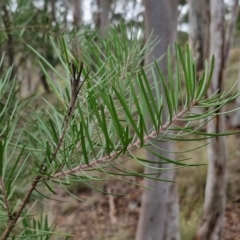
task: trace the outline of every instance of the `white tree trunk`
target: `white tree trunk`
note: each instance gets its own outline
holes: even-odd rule
[[[232,39],[233,34],[234,36],[236,21],[238,16],[239,10],[239,0],[234,0],[234,2],[232,10],[232,16],[230,20],[228,25],[228,29],[226,34],[225,55],[225,61],[226,61],[225,65],[227,65],[227,62],[229,58],[229,52],[231,47]],[[239,127],[240,125],[240,111],[237,111],[229,115],[230,118],[228,124],[232,127]],[[237,97],[235,101],[235,108],[239,108],[240,106],[240,97]],[[240,91],[240,80],[238,83],[238,91]],[[240,67],[239,69],[239,78],[240,76]]]
[[[145,186],[155,190],[151,190],[145,189],[142,196],[141,208],[136,237],[136,240],[180,240],[179,227],[179,211],[178,204],[177,187],[175,183],[170,183],[148,179],[147,178],[143,181]],[[166,53],[168,46],[173,44],[176,38],[177,22],[177,0],[145,0],[145,14],[146,36],[149,36],[153,30],[153,38],[160,37],[161,41],[148,56],[146,60],[147,64]],[[159,154],[169,158],[172,158],[168,152],[160,150],[158,149],[163,149],[171,151],[172,147],[170,142],[157,143],[158,150],[152,146],[152,150],[157,151]],[[167,168],[174,167],[170,164],[161,164],[161,159],[149,153],[147,158],[158,163],[151,166],[165,167]],[[174,180],[175,172],[173,171],[167,171],[153,176],[169,180]],[[159,63],[160,67],[165,75],[167,72],[167,63],[166,58]],[[150,173],[154,171],[149,168],[145,168],[145,173]],[[166,120],[166,115],[162,118]]]
[[[67,16],[69,12],[69,1],[67,0],[62,0],[62,5],[64,8],[64,12],[63,10],[62,15],[64,20],[64,24],[67,25]]]
[[[226,33],[225,44],[224,48],[225,64],[226,65],[229,56],[229,52],[231,47],[232,39],[233,34],[234,36],[235,31],[235,27],[239,11],[239,0],[234,0],[234,3],[232,7],[232,14],[228,24],[228,28]]]
[[[109,13],[111,6],[111,0],[99,0],[99,4],[100,18],[99,16],[100,20],[100,31],[102,35],[104,35],[106,28],[109,27]]]
[[[80,0],[74,0],[72,1],[73,13],[73,23],[75,27],[79,27],[81,25],[82,21],[82,1]]]
[[[208,170],[206,187],[205,192],[205,200],[204,204],[202,222],[197,234],[197,239],[202,240],[218,240],[222,239],[223,233],[223,221],[225,206],[225,195],[226,169],[227,151],[225,141],[225,137],[216,137],[209,140],[208,153]],[[221,91],[223,83],[223,79],[225,63],[224,52],[224,4],[223,0],[211,0],[210,3],[211,13],[210,36],[210,56],[215,55],[215,63],[212,82],[210,88],[209,94],[213,94],[218,89]],[[207,131],[210,133],[217,133],[224,132],[225,128],[225,119],[223,115],[221,115],[212,120],[207,127]]]
[[[190,45],[193,51],[194,56],[196,63],[196,67],[197,73],[198,73],[204,70],[204,68],[205,60],[208,59],[209,53],[209,36],[210,14],[210,5],[209,0],[189,0],[189,24],[190,30],[189,35]]]

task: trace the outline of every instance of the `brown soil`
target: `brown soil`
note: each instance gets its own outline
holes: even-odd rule
[[[101,239],[105,240],[127,240],[134,239],[138,219],[141,195],[143,188],[133,184],[135,183],[142,184],[142,180],[139,178],[133,178],[129,180],[133,182],[132,184],[126,183],[119,180],[109,180],[107,184],[103,186],[103,190],[104,190],[114,195],[99,193],[95,191],[87,188],[83,189],[81,188],[74,192],[76,196],[86,202],[79,202],[79,200],[73,200],[72,197],[63,192],[58,196],[61,200],[65,199],[66,203],[55,202],[53,208],[54,218],[58,225],[56,230],[66,232],[75,236],[69,239],[72,240],[97,240]]]
[[[133,240],[136,230],[139,213],[141,199],[141,195],[143,188],[136,185],[134,183],[142,185],[143,181],[141,178],[133,178],[126,179],[134,184],[132,184],[114,179],[102,182],[100,185],[93,185],[101,191],[109,192],[116,195],[110,195],[98,192],[82,185],[74,186],[71,191],[78,198],[84,201],[81,202],[62,190],[58,190],[58,195],[53,197],[66,202],[55,202],[51,201],[48,206],[52,210],[51,221],[57,223],[57,231],[70,234],[75,236],[68,238],[72,240]],[[240,188],[239,184],[240,180],[240,167],[239,162],[240,154],[239,150],[240,140],[237,136],[231,136],[228,140],[230,147],[230,160],[228,164],[227,204],[225,218],[224,240],[240,240]],[[185,199],[180,199],[180,204],[184,203]],[[59,238],[64,240],[64,237]]]
[[[86,202],[79,202],[78,200],[74,200],[70,197],[63,193],[62,197],[66,200],[67,206],[62,203],[56,203],[53,211],[55,214],[55,219],[58,225],[57,230],[63,232],[75,235],[69,239],[74,240],[133,240],[136,230],[140,204],[140,197],[143,189],[140,187],[123,183],[117,180],[108,182],[109,187],[115,188],[116,186],[120,187],[122,191],[118,191],[118,194],[127,194],[124,196],[112,196],[105,194],[99,194],[91,190],[86,189],[79,192],[75,195]],[[225,217],[225,240],[240,240],[240,197],[229,203],[227,205]],[[113,198],[115,213],[110,207],[110,198]],[[136,182],[141,182],[141,179],[136,179]]]
[[[228,203],[225,213],[225,230],[224,235],[225,235],[224,239],[227,240],[239,240],[240,238],[240,196],[233,201]]]

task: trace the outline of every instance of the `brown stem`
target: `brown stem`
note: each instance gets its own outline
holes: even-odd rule
[[[43,176],[39,175],[35,177],[31,185],[31,186],[25,195],[23,199],[22,203],[12,217],[11,215],[10,215],[12,219],[10,220],[6,229],[2,236],[1,240],[3,240],[7,239],[12,230],[17,222],[17,221],[26,205],[31,196],[32,193],[37,186],[37,185],[43,178]],[[65,136],[66,130],[68,126],[67,121],[68,123],[68,118],[64,118],[66,123],[61,136],[59,139],[58,145],[57,145],[55,150],[52,155],[50,162],[54,161],[53,160],[56,156],[61,146]],[[46,172],[47,168],[44,166],[44,162],[47,160],[45,158],[44,160],[41,167],[42,168],[40,172],[42,173]]]
[[[40,80],[42,84],[45,91],[45,92],[50,93],[51,93],[51,91],[47,82],[45,74],[42,74],[40,78]]]
[[[57,155],[62,144],[68,127],[68,121],[71,116],[73,113],[75,107],[77,96],[80,90],[83,83],[80,79],[82,69],[80,72],[76,72],[79,70],[75,67],[77,66],[72,66],[74,71],[73,72],[73,78],[71,81],[71,86],[74,82],[79,84],[76,84],[76,89],[73,88],[73,85],[71,90],[75,93],[74,95],[72,91],[71,100],[68,109],[67,114],[64,119],[63,126],[64,127],[63,132],[59,139],[58,143],[52,155],[52,159],[51,157],[50,162],[51,163]],[[37,186],[38,183],[43,180],[43,176],[41,175],[37,175],[32,182],[31,186],[27,191],[22,201],[22,203],[16,211],[11,215],[11,219],[8,223],[7,227],[2,235],[1,239],[0,240],[6,240],[9,236],[11,232],[16,224],[22,212],[30,198],[32,193]],[[41,166],[40,173],[43,174],[48,170],[44,164],[46,160],[46,158],[45,158]]]
[[[2,235],[1,240],[6,240],[9,236],[12,230],[17,222],[17,221],[26,205],[32,193],[36,187],[38,183],[41,179],[41,176],[36,176],[33,181],[30,188],[28,190],[23,199],[22,203],[14,214],[13,218],[9,222],[7,227]]]

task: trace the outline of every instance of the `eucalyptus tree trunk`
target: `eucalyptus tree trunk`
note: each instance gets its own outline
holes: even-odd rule
[[[176,240],[180,239],[179,232],[179,214],[177,188],[176,184],[172,183],[159,181],[145,178],[144,183],[145,186],[154,190],[145,189],[142,196],[140,215],[136,236],[136,240]],[[146,64],[150,63],[155,59],[160,57],[165,54],[169,45],[173,45],[175,38],[176,40],[177,26],[177,0],[145,0],[145,28],[147,37],[153,32],[153,37],[160,37],[161,40],[159,44],[155,46],[152,52],[147,57]],[[170,142],[161,142],[155,147],[152,146],[152,150],[156,151],[160,154],[168,158],[172,158],[172,154],[159,149],[164,149],[171,152],[172,146]],[[161,159],[150,153],[148,153],[148,159],[157,162],[156,164],[152,164],[152,166],[167,168],[174,167],[170,164],[161,164]],[[174,170],[156,174],[153,177],[170,180],[174,180],[175,174]],[[167,72],[167,63],[166,58],[159,63],[160,67],[165,75]],[[148,174],[154,170],[146,167],[144,171]],[[163,117],[163,121],[166,121],[167,116],[166,113]]]
[[[228,65],[225,63],[227,63],[229,56],[229,52],[231,47],[232,39],[233,36],[235,32],[235,27],[238,16],[239,10],[239,0],[234,0],[232,8],[231,17],[228,24],[228,28],[226,32],[225,43],[224,49],[225,65]]]
[[[104,35],[105,31],[106,28],[109,27],[109,13],[111,6],[111,0],[98,0],[99,10],[100,11],[99,16],[100,23],[99,25],[101,34]]]
[[[62,5],[64,8],[62,9],[64,9],[62,13],[62,16],[64,20],[63,23],[64,21],[65,26],[67,26],[67,16],[69,12],[69,9],[70,5],[68,0],[62,0]]]
[[[205,197],[202,220],[201,225],[196,236],[198,240],[218,240],[222,239],[223,233],[223,221],[226,195],[225,193],[226,171],[227,150],[226,148],[225,137],[216,137],[209,140],[208,151],[208,170],[206,187],[205,192]],[[210,56],[215,55],[215,63],[212,81],[209,91],[210,95],[218,90],[222,90],[224,71],[225,64],[224,51],[224,39],[225,35],[224,30],[224,4],[223,0],[211,0],[210,3],[211,20],[210,27]],[[217,117],[208,123],[207,129],[208,133],[219,133],[225,131],[225,119],[223,115],[217,116]]]
[[[200,73],[204,68],[205,60],[208,59],[209,53],[209,37],[210,15],[210,5],[209,0],[189,0],[189,24],[190,30],[189,35],[190,45],[193,51],[194,56],[196,63],[196,67],[197,73]]]
[[[80,0],[74,0],[72,1],[73,13],[73,23],[75,27],[80,27],[80,26],[82,22],[82,1]]]
[[[13,35],[12,30],[11,32],[12,26],[11,17],[11,13],[9,10],[7,2],[3,3],[0,4],[0,8],[2,23],[4,27],[7,40],[5,48],[6,48],[6,51],[8,59],[8,68],[12,66],[13,66],[12,72],[12,76],[14,76],[16,71],[15,66],[14,68],[15,56],[14,47],[15,47]]]
[[[239,0],[234,0],[231,17],[229,21],[228,28],[226,35],[225,54],[225,61],[227,62],[229,58],[229,53],[231,46],[232,40],[232,36],[233,36],[235,31],[235,27],[239,11]],[[232,113],[230,118],[229,125],[232,127],[239,127],[240,125],[240,111],[235,111],[237,112]],[[235,100],[235,108],[239,108],[240,106],[240,97],[237,97]],[[240,91],[240,82],[238,82],[238,91]],[[239,78],[240,76],[240,67],[239,69]]]

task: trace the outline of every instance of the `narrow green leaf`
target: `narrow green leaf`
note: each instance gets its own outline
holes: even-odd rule
[[[8,184],[6,184],[7,188],[7,194],[11,193],[10,192],[11,185],[13,181],[13,178],[12,180],[15,171],[17,167],[23,153],[25,149],[25,146],[23,146],[18,156],[15,161],[13,167],[12,165],[11,170],[6,183]],[[16,173],[15,175],[17,175]],[[23,164],[22,165],[23,167]]]
[[[168,53],[167,57],[168,63],[168,74],[169,90],[169,94],[171,99],[172,105],[173,108],[176,113],[177,109],[175,104],[176,102],[175,96],[176,97],[175,95],[174,86],[176,87],[173,80],[172,67],[172,60],[171,49],[169,45],[168,49]]]
[[[150,149],[151,148],[146,147],[146,150],[150,152],[154,155],[158,157],[160,158],[158,159],[162,159],[169,163],[173,163],[173,164],[182,166],[186,166],[186,164],[173,160],[166,157],[162,155],[157,153],[157,152]]]
[[[39,58],[40,59],[56,74],[59,78],[66,81],[65,77],[64,77],[59,73],[60,72],[56,70],[56,68],[51,65],[44,57],[33,48],[29,45],[27,45]],[[45,69],[42,64],[42,69],[46,70]]]
[[[156,131],[157,125],[157,123],[154,114],[154,110],[152,108],[153,105],[156,109],[155,110],[156,113],[157,109],[155,103],[155,102],[152,91],[148,83],[147,77],[143,75],[143,79],[139,74],[138,76],[138,81],[140,89],[143,95],[145,100],[145,104],[147,105],[147,109],[149,113],[153,124]],[[147,86],[147,92],[146,89],[144,87],[143,82],[144,81],[146,88]]]
[[[88,166],[89,164],[89,162],[87,150],[85,144],[85,139],[83,131],[82,121],[80,124],[80,130],[81,142],[82,150],[85,161]]]
[[[71,72],[70,63],[68,56],[68,53],[66,43],[64,37],[62,37],[61,40],[63,50],[65,58],[66,61],[70,72]]]
[[[151,104],[153,108],[153,111],[157,112],[158,108],[156,103],[156,99],[155,101],[154,96],[151,88],[150,85],[149,81],[144,70],[143,69],[142,67],[141,70],[142,76],[141,80],[142,78],[144,82],[144,84],[146,87],[147,93]],[[158,89],[155,90],[158,91]]]
[[[135,86],[135,89],[134,86],[131,80],[129,80],[129,83],[130,87],[134,102],[135,106],[137,110],[138,115],[140,115],[140,113],[142,113],[141,107],[140,107],[139,103],[140,99],[137,97],[136,92],[137,91]],[[147,130],[145,125],[145,128],[146,132],[145,132],[147,135]]]
[[[169,120],[170,122],[172,121],[173,113],[173,104],[171,98],[171,97],[166,86],[164,86],[165,94],[168,107],[169,116]]]
[[[109,96],[110,106],[112,107],[108,108],[108,109],[111,114],[113,122],[115,126],[115,128],[118,133],[118,135],[122,144],[124,145],[125,140],[124,137],[124,130],[118,118],[118,113],[117,115],[116,109],[114,105],[114,103],[111,96],[109,94],[108,98]]]
[[[173,106],[171,96],[169,94],[165,78],[164,77],[161,70],[160,69],[157,63],[155,61],[155,66],[157,70],[159,76],[163,86],[164,92],[163,90],[167,103],[168,109],[170,120],[170,121],[172,120],[173,110]]]
[[[206,86],[206,90],[205,90],[206,92],[208,88],[209,89],[210,84],[211,84],[214,67],[215,61],[215,56],[213,55],[211,60],[210,71],[208,81]]]
[[[36,191],[38,194],[44,198],[55,201],[60,202],[67,202],[62,200],[61,200],[49,197],[46,195],[37,190],[37,188],[35,188],[34,191]],[[54,182],[55,184],[55,181],[51,181]]]
[[[45,75],[47,79],[48,84],[50,85],[54,92],[58,97],[60,99],[62,99],[60,94],[55,85],[50,76],[41,62],[39,60],[39,64],[41,68],[41,69]]]
[[[140,134],[136,124],[133,118],[133,117],[130,112],[125,102],[121,97],[120,95],[115,88],[114,86],[113,89],[117,97],[123,108],[123,109],[125,112],[135,131],[139,138],[140,136]]]
[[[176,106],[178,105],[179,97],[180,94],[181,106],[185,105],[183,103],[183,99],[181,83],[180,72],[180,66],[179,68],[180,58],[178,49],[178,45],[180,45],[176,43],[175,45],[176,61],[176,85],[177,85],[175,89],[175,93],[176,99],[175,97],[176,102]]]
[[[179,57],[183,70],[186,84],[187,85],[188,74],[187,71],[185,62],[182,51],[179,45],[177,45],[177,50]],[[185,100],[185,104],[187,104],[184,106],[188,106],[190,101],[189,97],[190,95],[189,88],[190,87],[186,86],[187,91],[187,95]]]
[[[158,116],[157,120],[158,118],[158,121],[157,124],[158,122],[157,127],[157,133],[159,133],[160,128],[162,124],[162,112],[163,106],[161,103],[160,108],[158,112],[157,118]]]
[[[144,125],[144,120],[142,114],[139,116],[139,126],[138,124],[140,136],[139,138],[140,142],[140,146],[141,148],[144,144],[144,131],[146,126],[144,126],[145,124]]]
[[[79,106],[78,108],[82,121],[81,121],[83,129],[84,129],[85,136],[86,136],[90,147],[91,153],[95,156],[93,157],[97,158],[94,147],[93,146],[93,142],[91,138],[89,133],[89,129],[87,125],[87,123],[85,123],[84,117],[81,107]],[[81,126],[79,130],[79,134],[80,136],[80,132]]]
[[[57,194],[49,184],[45,181],[43,181],[45,186],[49,189],[49,191],[56,195]]]
[[[106,118],[104,111],[104,108],[101,104],[101,108],[102,122],[102,126],[101,126],[103,133],[105,137],[105,141],[108,155],[110,155],[110,153],[116,148],[113,145],[113,144],[109,136],[108,129],[107,125]]]
[[[56,142],[54,143],[58,143],[58,138],[59,138],[56,131],[52,120],[50,118],[48,119],[49,123],[49,127],[50,126],[52,131],[51,131],[53,135],[53,140]]]

